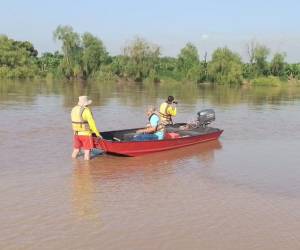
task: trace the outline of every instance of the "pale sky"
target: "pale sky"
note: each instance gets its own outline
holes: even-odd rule
[[[115,0],[105,1],[87,0],[83,1],[59,0],[44,1],[32,0],[12,0],[8,1],[2,0],[0,12],[0,34],[5,34],[14,39],[31,41],[40,52],[53,51],[59,49],[59,44],[53,41],[52,33],[58,25],[72,25],[75,31],[81,33],[88,31],[102,39],[108,51],[113,55],[121,53],[121,49],[136,36],[142,37],[160,46],[163,55],[176,56],[180,50],[187,42],[191,42],[197,46],[200,56],[203,57],[205,50],[210,55],[215,48],[226,46],[239,53],[246,60],[246,44],[253,39],[268,46],[272,53],[279,52],[286,52],[288,62],[300,62],[300,34],[299,30],[300,20],[300,1],[292,0],[280,1],[276,0],[270,1],[254,0],[250,1],[216,0],[203,1],[199,0],[127,0],[119,1]]]

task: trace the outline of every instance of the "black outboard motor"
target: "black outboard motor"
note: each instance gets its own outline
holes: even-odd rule
[[[206,110],[202,110],[197,113],[198,117],[197,118],[197,123],[199,124],[197,124],[200,128],[200,126],[205,127],[212,122],[215,121],[215,111],[212,109],[204,109]]]

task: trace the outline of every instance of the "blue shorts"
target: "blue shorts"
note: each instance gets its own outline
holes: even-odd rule
[[[157,135],[153,134],[137,134],[139,135],[135,135],[133,138],[133,141],[148,141],[157,140],[159,139]]]

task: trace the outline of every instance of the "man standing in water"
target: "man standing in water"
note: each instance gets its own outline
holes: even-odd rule
[[[159,111],[161,122],[164,125],[169,125],[173,124],[172,117],[172,116],[176,116],[177,112],[176,106],[174,106],[178,103],[175,101],[173,96],[168,96],[168,98],[165,102],[160,105],[160,109]]]
[[[72,109],[71,114],[72,126],[74,133],[74,138],[73,136],[74,144],[73,149],[72,158],[76,158],[79,153],[82,147],[84,151],[84,160],[90,160],[90,152],[94,147],[92,135],[94,133],[97,137],[101,137],[101,136],[96,126],[91,109],[88,106],[93,102],[86,96],[79,96],[79,101],[77,105]]]

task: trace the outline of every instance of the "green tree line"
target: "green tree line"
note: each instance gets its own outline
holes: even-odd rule
[[[208,61],[206,55],[201,59],[197,48],[193,43],[188,43],[180,51],[177,57],[170,57],[162,56],[159,46],[137,37],[124,47],[122,53],[111,57],[101,39],[89,33],[79,34],[70,26],[58,26],[53,33],[53,37],[61,46],[61,52],[47,53],[38,56],[38,52],[29,41],[16,41],[0,34],[0,78],[20,79],[33,78],[50,78],[81,79],[116,80],[141,82],[146,80],[156,82],[168,80],[217,83],[224,84],[241,84],[246,81],[252,82],[285,81],[291,79],[300,80],[300,63],[290,64],[285,61],[286,53],[276,53],[272,56],[269,48],[254,41],[247,43],[249,62],[243,62],[240,55],[226,47],[218,48],[213,52],[210,60]]]

